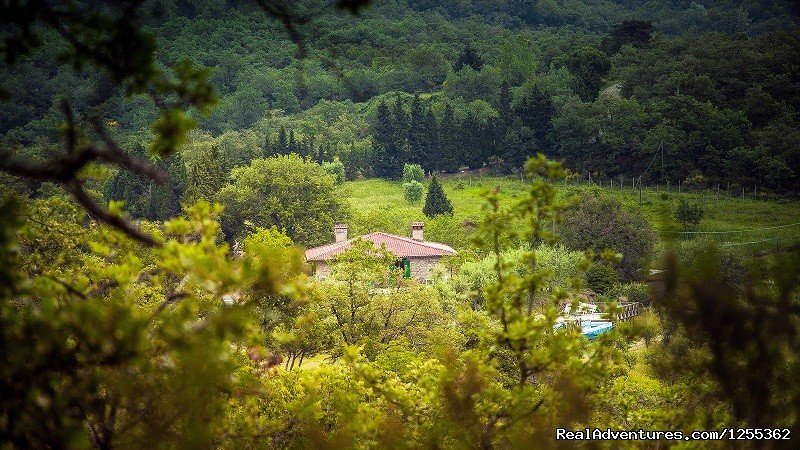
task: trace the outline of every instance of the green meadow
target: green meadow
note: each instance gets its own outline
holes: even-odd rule
[[[754,198],[728,195],[723,191],[703,190],[682,191],[653,188],[638,189],[579,184],[559,185],[560,192],[566,196],[599,190],[617,199],[629,210],[639,211],[649,219],[661,240],[707,238],[718,242],[722,245],[750,249],[779,246],[797,241],[800,236],[800,202],[795,200]],[[410,221],[420,220],[427,221],[426,232],[430,231],[427,239],[437,239],[458,247],[467,243],[465,221],[478,219],[485,204],[484,195],[490,189],[498,189],[509,205],[518,197],[524,194],[526,187],[524,182],[514,177],[477,176],[473,177],[451,177],[440,180],[454,208],[453,219],[426,219],[422,212],[425,198],[417,204],[408,203],[403,196],[402,182],[373,179],[345,182],[340,191],[346,196],[351,207],[350,233],[360,234],[372,231],[382,231],[404,235],[408,233]],[[680,197],[705,207],[705,214],[699,225],[686,231],[674,218]]]

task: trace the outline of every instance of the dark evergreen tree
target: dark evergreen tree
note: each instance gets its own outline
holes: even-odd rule
[[[519,119],[523,127],[527,127],[532,131],[533,145],[537,151],[549,152],[552,146],[550,140],[550,136],[552,128],[552,117],[556,113],[550,96],[541,91],[538,86],[534,86],[533,90],[522,100],[515,110],[515,114]]]
[[[224,160],[224,156],[217,146],[213,145],[210,149],[203,151],[199,154],[193,156],[186,164],[187,188],[185,193],[187,198],[188,203],[193,203],[201,199],[210,201],[213,200],[217,192],[226,182],[228,173],[227,166]]]
[[[316,149],[314,153],[314,159],[319,163],[326,161],[325,156],[325,151],[327,144],[320,144]]]
[[[397,135],[395,129],[389,109],[385,102],[381,102],[378,107],[376,113],[376,120],[373,129],[372,154],[373,160],[373,166],[376,176],[386,178],[396,179],[400,177],[403,163],[401,157],[400,150],[395,141]]]
[[[129,171],[120,171],[111,178],[106,186],[106,197],[111,200],[123,200],[126,211],[134,217],[143,217],[143,202],[145,190],[145,184],[140,177]]]
[[[395,103],[392,116],[394,121],[394,141],[393,143],[397,149],[400,168],[409,160],[409,137],[410,121],[409,116],[405,109],[403,99],[398,97]]]
[[[288,141],[286,129],[284,126],[281,126],[278,136],[278,140],[275,153],[280,155],[284,155],[288,153]]]
[[[363,152],[359,152],[354,143],[351,142],[349,148],[345,151],[339,153],[339,157],[345,167],[345,175],[348,180],[353,180],[366,175],[368,161],[365,160]]]
[[[453,209],[452,204],[446,196],[434,173],[429,186],[423,211],[423,212],[427,217],[432,218],[439,215],[446,214],[453,214]]]
[[[296,149],[295,153],[300,156],[303,157],[307,156],[306,155],[306,150],[307,142],[306,138],[302,136],[298,136],[296,139],[295,148]]]
[[[297,154],[298,154],[298,144],[295,137],[294,130],[290,130],[289,133],[288,141],[287,146],[287,153],[292,154],[292,153]]]
[[[161,170],[170,175],[170,181],[162,184],[149,180],[148,192],[149,196],[148,207],[144,217],[150,220],[163,220],[177,216],[182,213],[181,199],[183,195],[183,188],[186,183],[186,176],[185,165],[179,158],[173,157],[161,158],[156,162],[156,166]]]
[[[305,139],[305,146],[303,156],[313,159],[316,159],[317,153],[315,150],[315,136],[313,133]],[[316,162],[321,163],[322,161],[317,160]]]
[[[426,139],[425,144],[423,147],[424,152],[420,156],[420,165],[428,172],[435,170],[437,165],[437,157],[439,153],[439,138],[440,130],[439,123],[435,115],[431,109],[427,108],[425,115],[425,121]]]
[[[455,71],[460,71],[463,67],[468,66],[472,68],[473,70],[478,71],[482,68],[484,63],[481,57],[474,50],[468,42],[466,46],[459,56],[456,62],[454,67]]]
[[[472,168],[480,167],[485,159],[484,151],[486,143],[486,129],[483,123],[475,117],[473,113],[468,113],[462,125],[462,130],[458,134],[460,151],[463,156],[463,163]]]
[[[272,156],[276,153],[271,141],[269,132],[265,136],[263,148],[263,157],[267,158],[268,157]]]
[[[505,81],[501,84],[501,89],[497,106],[497,109],[501,123],[505,124],[509,124],[513,122],[512,100],[509,84]]]
[[[410,120],[408,136],[409,155],[408,162],[422,165],[424,159],[428,152],[426,147],[428,143],[425,113],[422,107],[419,95],[415,95],[410,107]]]
[[[488,163],[492,157],[500,157],[500,149],[503,148],[503,142],[501,130],[503,130],[501,118],[491,117],[487,121],[484,134],[485,136],[484,159],[483,163]]]
[[[169,182],[161,184],[138,176],[129,171],[121,171],[111,178],[105,188],[106,198],[124,201],[126,210],[132,217],[153,220],[162,220],[173,217],[181,212],[180,202],[186,179],[184,164],[179,158],[159,158],[154,164],[161,171],[169,174],[170,178]],[[144,159],[148,158],[144,149],[139,145],[132,152],[134,156]]]
[[[452,105],[448,103],[445,107],[440,127],[439,142],[440,143],[436,166],[437,170],[448,172],[456,172],[460,166],[462,161],[459,145],[459,134],[460,127],[455,117]]]

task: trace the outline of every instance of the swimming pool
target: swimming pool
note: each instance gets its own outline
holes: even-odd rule
[[[605,332],[610,331],[613,327],[612,322],[608,321],[585,321],[581,323],[581,333],[585,336],[590,339],[595,339],[599,335]],[[558,329],[566,326],[566,322],[561,322],[554,325],[554,329]]]

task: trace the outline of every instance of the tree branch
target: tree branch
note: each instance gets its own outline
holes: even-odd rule
[[[71,193],[78,203],[85,208],[88,213],[96,220],[107,224],[150,247],[159,247],[162,245],[151,236],[143,232],[121,217],[110,213],[94,202],[79,181],[73,178],[65,183],[66,190]]]
[[[104,143],[106,147],[106,151],[98,152],[98,157],[106,162],[119,165],[145,177],[149,178],[160,184],[169,182],[169,176],[156,168],[148,162],[138,158],[133,157],[122,149],[117,142],[110,137],[107,132],[98,119],[94,118],[89,120],[95,132]]]

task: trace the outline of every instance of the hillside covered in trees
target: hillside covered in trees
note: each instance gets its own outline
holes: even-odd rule
[[[519,448],[792,448],[800,428],[800,191],[798,15],[793,3],[744,1],[534,0],[446,1],[290,0],[63,0],[0,1],[0,448],[514,449]],[[612,441],[589,431],[638,430],[634,440]],[[565,431],[583,442],[564,441]]]
[[[422,1],[378,1],[355,16],[326,14],[288,34],[279,22],[261,20],[250,2],[172,1],[146,1],[138,21],[159,40],[157,63],[166,67],[179,64],[187,55],[207,69],[219,102],[209,116],[196,115],[199,126],[177,159],[160,163],[176,180],[156,194],[142,181],[128,174],[111,174],[96,187],[109,198],[124,199],[136,217],[164,218],[178,213],[180,200],[213,199],[233,169],[265,155],[297,153],[321,162],[342,160],[348,180],[363,177],[399,178],[405,163],[418,163],[427,171],[453,172],[486,167],[500,173],[518,172],[527,158],[541,151],[582,176],[628,183],[633,177],[646,184],[679,184],[783,193],[800,189],[800,116],[800,30],[792,3],[743,1],[660,2],[608,1],[561,2],[556,0],[468,2]],[[59,100],[66,95],[78,113],[102,117],[117,137],[143,152],[152,134],[149,126],[156,117],[148,95],[108,96],[112,82],[93,71],[53,63],[65,42],[46,38],[43,50],[18,62],[3,82],[8,100],[0,110],[2,144],[37,159],[53,152],[62,115]],[[311,8],[316,2],[299,2],[298,9]],[[153,202],[139,195],[151,191]]]

